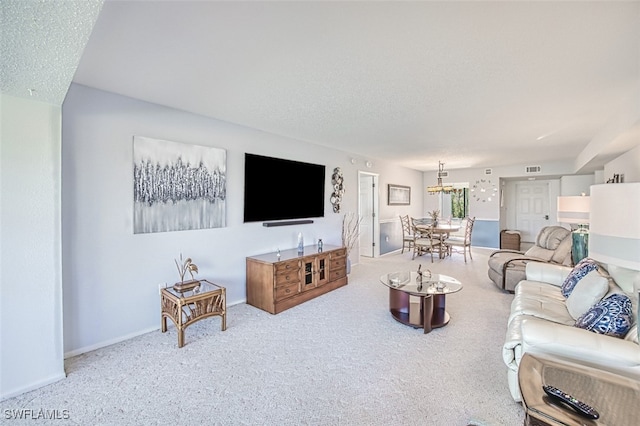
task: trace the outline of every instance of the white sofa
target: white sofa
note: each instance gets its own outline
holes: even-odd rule
[[[599,265],[598,276],[591,274],[579,281],[568,298],[562,294],[561,286],[573,268],[567,266],[536,262],[526,264],[526,278],[516,286],[503,349],[503,359],[508,368],[508,383],[514,401],[521,401],[517,374],[521,358],[525,352],[551,355],[610,371],[640,378],[640,348],[638,344],[637,315],[638,295],[633,290],[640,288],[640,272],[612,266]],[[593,305],[613,293],[624,293],[632,300],[633,324],[624,337],[615,337],[576,327],[576,322],[587,311],[593,312]]]

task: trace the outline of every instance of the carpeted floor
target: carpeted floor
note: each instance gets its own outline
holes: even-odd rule
[[[375,259],[362,259],[349,276],[349,285],[277,315],[272,315],[244,304],[228,307],[228,331],[220,332],[220,318],[208,319],[192,325],[186,332],[185,346],[178,350],[176,331],[172,326],[167,333],[154,332],[66,360],[67,379],[0,403],[1,424],[151,425],[182,424],[257,425],[521,425],[524,418],[523,408],[510,398],[501,352],[512,295],[500,291],[487,279],[487,251],[473,250],[474,259],[465,265],[461,255],[431,263],[429,257],[411,260],[411,254],[394,254]],[[425,269],[454,276],[464,283],[463,291],[447,297],[447,309],[452,318],[450,324],[428,334],[396,322],[388,313],[388,289],[378,281],[380,274],[398,270],[417,269],[419,263]],[[7,410],[65,410],[67,420],[15,420],[7,417]]]

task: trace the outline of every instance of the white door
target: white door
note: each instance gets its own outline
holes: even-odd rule
[[[367,257],[375,257],[375,252],[377,209],[377,175],[361,172],[359,172],[359,215],[362,219],[360,227],[359,242],[359,255]]]
[[[516,184],[516,227],[521,233],[521,241],[531,243],[535,242],[535,238],[543,227],[549,225],[549,187],[548,183],[527,182]]]

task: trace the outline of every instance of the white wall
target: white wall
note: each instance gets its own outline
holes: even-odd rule
[[[422,186],[422,172],[410,169],[402,168],[388,164],[380,163],[376,168],[380,173],[378,190],[379,194],[380,207],[379,216],[379,220],[393,220],[399,223],[399,216],[406,215],[418,217],[422,216],[422,212],[424,200],[424,189]],[[388,184],[411,186],[411,198],[409,206],[388,205]]]
[[[62,306],[60,218],[60,107],[0,94],[1,139],[0,158],[0,212],[0,340],[2,347],[0,351],[0,399],[4,399],[64,378],[62,336]]]
[[[322,237],[325,244],[341,245],[342,214],[333,213],[329,198],[332,191],[330,180],[334,167],[342,167],[346,189],[341,212],[357,211],[358,169],[365,169],[361,160],[352,165],[350,154],[100,91],[72,84],[63,106],[63,131],[62,154],[63,203],[62,208],[65,353],[69,356],[159,328],[158,282],[172,284],[179,278],[173,261],[181,253],[192,258],[200,268],[199,278],[207,278],[227,287],[227,305],[244,301],[246,296],[245,275],[245,256],[296,247],[298,231],[303,233],[307,245]],[[133,210],[132,143],[134,135],[227,149],[227,226],[223,228],[134,235],[132,226]],[[243,177],[245,152],[310,162],[326,165],[325,218],[315,219],[315,224],[266,228],[260,223],[243,224]],[[381,217],[390,217],[403,210],[386,206],[386,182],[419,186],[422,173],[373,161],[373,166],[365,171],[380,174]],[[282,197],[296,197],[303,203],[305,194],[288,194],[286,176],[280,176],[275,172],[265,183],[265,195],[275,203]],[[229,327],[233,327],[234,319],[229,317]]]
[[[624,174],[624,182],[640,182],[640,141],[638,146],[606,164],[604,168],[604,177],[605,181],[612,178],[614,174]]]
[[[583,194],[590,195],[590,186],[595,183],[595,174],[588,174],[586,175],[564,176],[560,178],[560,196],[577,196]]]

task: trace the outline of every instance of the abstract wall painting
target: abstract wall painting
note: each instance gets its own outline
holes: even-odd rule
[[[138,136],[134,136],[133,148],[134,198],[134,234],[225,227],[226,223],[226,151],[222,149],[161,140]]]

